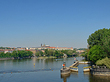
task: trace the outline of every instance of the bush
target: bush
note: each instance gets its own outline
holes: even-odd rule
[[[110,61],[108,57],[105,58],[101,60],[98,60],[96,63],[96,65],[103,66],[104,65],[109,68],[110,68]]]

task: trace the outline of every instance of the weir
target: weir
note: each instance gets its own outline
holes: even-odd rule
[[[67,74],[71,72],[78,72],[78,67],[76,67],[80,64],[87,64],[91,62],[84,62],[80,61],[82,62],[76,61],[71,65],[72,66],[66,67],[66,66],[60,70],[61,72],[61,74]],[[89,67],[84,67],[83,70],[83,72],[89,72],[91,67],[92,66],[87,66]]]
[[[64,67],[60,70],[61,74],[68,74],[73,71],[78,72],[78,67],[76,67],[80,64],[79,63],[78,61],[75,61],[74,64],[70,65],[72,66],[66,67],[67,66]]]
[[[75,61],[74,64],[73,64],[70,66],[68,67],[77,67],[79,65],[79,61]]]

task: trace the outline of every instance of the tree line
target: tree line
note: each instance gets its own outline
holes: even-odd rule
[[[44,52],[40,51],[37,51],[35,55],[38,57],[41,56],[52,56],[59,57],[63,57],[64,53],[65,54],[69,57],[73,57],[71,56],[76,55],[78,54],[73,54],[77,52],[74,50],[57,50],[49,49],[45,49]]]
[[[8,53],[1,52],[0,54],[0,58],[6,58],[15,57],[13,58],[21,57],[19,58],[28,57],[32,57],[32,54],[34,54],[30,51],[20,50],[22,51],[13,51],[12,53],[6,52]]]

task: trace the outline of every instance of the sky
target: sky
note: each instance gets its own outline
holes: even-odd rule
[[[41,43],[44,44],[56,47],[64,47],[83,48],[87,48],[87,40],[89,36],[90,35],[96,31],[96,30],[106,28],[110,28],[110,0],[0,0],[0,46],[5,47],[40,47]]]

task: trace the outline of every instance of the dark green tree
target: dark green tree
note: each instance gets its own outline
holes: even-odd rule
[[[13,51],[12,53],[12,57],[18,57],[18,55],[17,51]]]
[[[53,56],[54,54],[54,50],[50,49],[49,51],[48,49],[48,54],[49,56]]]
[[[90,50],[88,54],[89,54],[89,59],[93,62],[95,63],[97,60],[100,60],[104,58],[105,57],[107,56],[103,55],[107,52],[105,52],[100,48],[102,47],[98,45],[94,45]]]
[[[94,45],[98,45],[103,46],[104,40],[106,38],[109,36],[110,36],[110,29],[107,29],[103,28],[105,29],[101,29],[97,31],[95,31],[95,32],[91,34],[87,40],[88,44],[89,44],[89,48],[93,47]]]
[[[110,36],[109,36],[103,40],[103,44],[102,49],[105,50],[103,51],[107,53],[105,55],[110,58]]]
[[[12,57],[12,54],[8,52],[5,54],[5,57],[9,57],[8,58]]]
[[[4,58],[5,57],[5,53],[3,52],[0,53],[0,58]]]
[[[49,52],[48,49],[45,49],[45,55],[48,56],[49,56]]]

